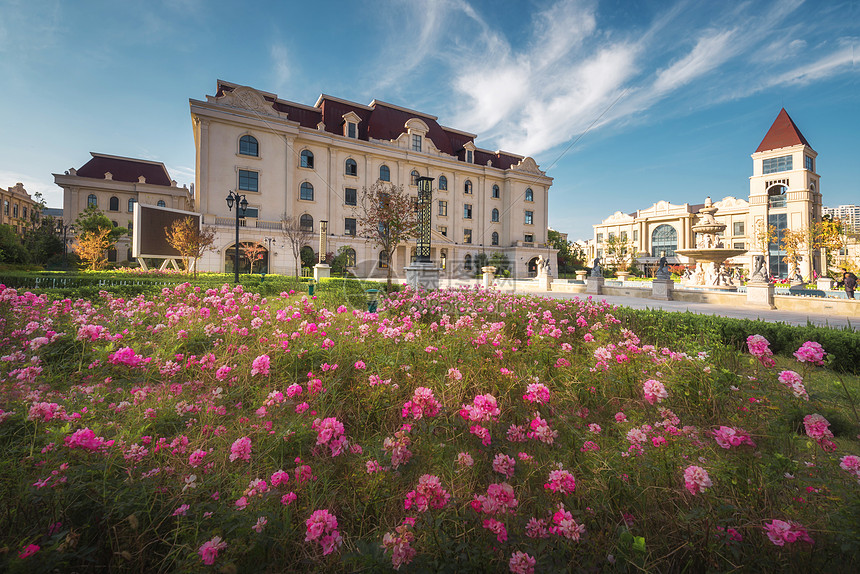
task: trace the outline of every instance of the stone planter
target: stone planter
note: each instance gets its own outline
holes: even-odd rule
[[[586,270],[575,271],[576,275],[576,280],[579,281],[585,281],[588,274],[588,270]]]
[[[630,275],[630,273],[626,272],[618,272],[617,271],[616,276],[618,280],[623,282],[627,280],[627,279]]]
[[[495,275],[496,267],[492,266],[485,266],[481,268],[483,273],[482,280],[482,284],[483,288],[488,289],[492,287],[494,281]]]

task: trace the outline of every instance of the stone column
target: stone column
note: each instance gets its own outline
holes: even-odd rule
[[[482,268],[483,276],[482,281],[482,285],[484,289],[490,289],[493,285],[494,280],[495,276],[496,267],[492,266],[486,266]]]
[[[593,294],[600,295],[605,281],[603,277],[588,276],[586,283],[586,294]]]
[[[775,309],[774,302],[774,287],[772,283],[768,281],[752,282],[747,283],[746,287],[747,291],[747,306],[765,309]]]

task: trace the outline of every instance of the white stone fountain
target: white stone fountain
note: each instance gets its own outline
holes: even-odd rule
[[[686,287],[717,289],[729,291],[737,290],[730,273],[725,269],[725,260],[747,252],[743,249],[734,249],[726,248],[717,234],[726,230],[726,224],[716,221],[713,214],[719,209],[712,204],[711,197],[707,197],[703,208],[699,210],[700,222],[691,228],[696,236],[696,248],[675,250],[676,254],[688,257],[695,266],[695,270],[686,283]]]

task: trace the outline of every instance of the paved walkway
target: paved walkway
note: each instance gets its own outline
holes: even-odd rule
[[[664,301],[645,298],[609,295],[598,295],[595,299],[604,299],[611,304],[637,309],[660,309],[668,311],[716,315],[726,317],[754,320],[758,319],[770,322],[778,322],[794,325],[806,326],[809,322],[819,326],[860,330],[860,322],[857,318],[830,314],[810,314],[796,311],[774,310],[766,310],[736,306],[730,306],[706,303],[698,303],[679,301]],[[589,296],[581,293],[572,293],[517,289],[513,287],[504,290],[559,299],[584,298]],[[476,283],[468,281],[442,280],[441,288]]]

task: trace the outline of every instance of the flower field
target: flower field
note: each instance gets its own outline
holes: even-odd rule
[[[394,294],[375,314],[289,292],[268,299],[230,286],[205,290],[186,283],[150,297],[57,300],[0,287],[0,481],[5,507],[0,514],[0,571],[21,572],[346,572],[773,571],[856,571],[860,558],[860,433],[851,390],[824,367],[827,350],[810,340],[790,358],[774,357],[765,338],[752,336],[743,351],[719,347],[654,348],[620,325],[608,304],[590,300],[545,300],[476,289]]]

